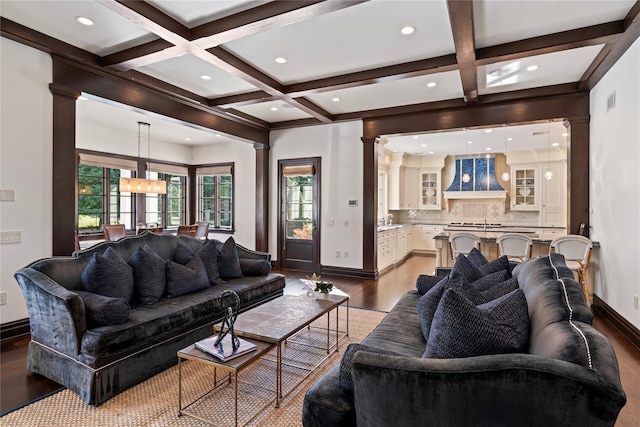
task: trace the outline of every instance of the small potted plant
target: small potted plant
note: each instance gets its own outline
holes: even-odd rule
[[[327,294],[333,289],[333,285],[332,282],[328,282],[321,281],[317,282],[316,281],[316,286],[315,291],[319,291],[319,292]]]

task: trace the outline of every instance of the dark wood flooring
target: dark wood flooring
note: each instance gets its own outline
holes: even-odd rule
[[[432,274],[435,267],[435,258],[424,256],[414,256],[398,266],[386,272],[377,280],[369,280],[338,277],[323,277],[331,280],[337,287],[350,295],[350,306],[385,311],[389,311],[404,293],[415,288],[415,278],[422,273]],[[28,337],[22,337],[2,344],[0,359],[0,412],[4,413],[58,389],[59,385],[39,375],[27,372],[25,366]],[[616,329],[605,319],[596,315],[594,326],[610,340],[618,358],[623,386],[628,398],[627,404],[622,410],[616,423],[616,427],[635,427],[640,425],[640,352]],[[300,286],[298,279],[305,278],[305,273],[293,271],[282,271],[287,277],[287,282],[294,286]]]

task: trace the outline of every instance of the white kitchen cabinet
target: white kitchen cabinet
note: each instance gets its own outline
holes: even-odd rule
[[[538,181],[539,173],[539,166],[532,164],[530,165],[520,165],[511,167],[511,210],[518,211],[535,211],[539,210],[539,185]]]
[[[540,176],[544,177],[544,173],[548,170],[554,173],[552,180],[540,179],[541,189],[540,226],[561,227],[566,226],[566,215],[565,210],[566,202],[566,166],[562,163],[552,163],[540,165]]]
[[[416,231],[414,225],[407,225],[409,226],[405,227],[407,231],[407,252],[410,253],[415,249],[415,235]]]
[[[396,240],[396,256],[394,261],[399,261],[403,259],[407,254],[407,231],[405,227],[397,229]]]
[[[441,210],[441,170],[436,168],[420,169],[419,182],[420,188],[419,199],[420,209],[431,210]]]
[[[434,236],[441,232],[444,226],[438,225],[416,225],[416,236],[415,249],[419,251],[435,251],[435,243]]]
[[[419,209],[419,202],[418,198],[419,194],[418,188],[419,182],[419,170],[414,168],[406,168],[403,173],[404,179],[401,179],[401,183],[400,192],[401,196],[400,205],[400,209]]]
[[[377,233],[378,244],[378,270],[382,270],[394,263],[396,256],[396,241],[397,229],[382,231]]]

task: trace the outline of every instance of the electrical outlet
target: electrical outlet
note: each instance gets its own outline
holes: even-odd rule
[[[638,309],[638,297],[639,299],[638,295],[634,295],[633,300],[633,304],[635,309]]]
[[[344,257],[345,259],[349,257],[349,255],[348,251],[345,251],[344,253]]]
[[[0,305],[4,305],[7,304],[7,292],[5,291],[1,291],[0,294]]]
[[[0,189],[0,201],[5,202],[15,202],[15,190]]]
[[[0,243],[4,244],[9,243],[20,243],[22,238],[21,233],[23,232],[19,231],[1,231],[0,234]]]
[[[328,225],[326,226],[334,226],[334,220],[330,219],[331,220],[327,220],[326,224]]]
[[[336,258],[339,258],[340,256],[340,251],[336,251],[335,254]]]

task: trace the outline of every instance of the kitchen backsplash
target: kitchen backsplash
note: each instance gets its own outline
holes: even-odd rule
[[[539,212],[533,211],[505,211],[504,201],[496,200],[470,201],[465,200],[449,201],[450,213],[446,210],[393,210],[389,212],[393,215],[393,223],[422,223],[426,222],[436,224],[448,224],[452,222],[466,222],[481,223],[485,221],[488,223],[499,223],[503,225],[528,226],[536,226],[539,222]]]

